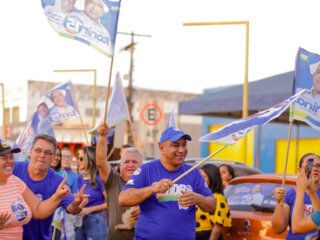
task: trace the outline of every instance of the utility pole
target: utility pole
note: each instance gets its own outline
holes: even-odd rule
[[[133,87],[132,82],[133,84],[133,77],[134,61],[134,57],[135,45],[138,44],[134,42],[134,37],[151,37],[151,35],[139,34],[137,34],[133,32],[129,33],[127,32],[116,32],[119,34],[130,35],[131,37],[131,43],[124,47],[119,51],[130,51],[130,63],[128,84],[128,88],[127,90],[128,94],[127,98],[128,108],[131,120],[132,120],[132,109],[133,105],[132,100]],[[131,145],[132,147],[134,144],[132,133],[134,131],[130,131],[130,128],[132,128],[132,124],[131,126],[129,122],[127,122],[127,127],[126,132],[127,140],[126,138],[127,144]]]

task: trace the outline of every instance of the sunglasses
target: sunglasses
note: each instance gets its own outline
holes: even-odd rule
[[[79,161],[83,161],[84,160],[83,157],[78,157],[77,160]]]

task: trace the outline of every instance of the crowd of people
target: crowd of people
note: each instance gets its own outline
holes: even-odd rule
[[[28,161],[13,161],[14,154],[21,152],[20,148],[14,148],[1,142],[0,149],[0,239],[124,239],[203,239],[218,240],[223,239],[223,228],[231,227],[232,221],[227,200],[224,195],[224,190],[235,175],[234,169],[228,165],[205,165],[188,173],[183,178],[179,177],[192,167],[184,163],[188,152],[187,143],[192,137],[179,128],[168,127],[161,135],[159,142],[160,158],[143,165],[143,156],[138,149],[126,145],[121,152],[119,170],[114,170],[108,161],[108,124],[102,124],[97,128],[98,140],[96,146],[84,146],[77,154],[78,169],[75,173],[71,168],[71,160],[75,157],[71,150],[66,147],[59,148],[55,138],[47,134],[39,134],[35,136],[30,151]],[[303,156],[300,161],[297,188],[285,192],[285,188],[279,187],[274,191],[277,204],[272,219],[272,229],[277,235],[289,228],[287,239],[303,239],[320,225],[319,195],[320,191],[320,156],[311,153]],[[313,159],[310,177],[306,177],[306,166]]]

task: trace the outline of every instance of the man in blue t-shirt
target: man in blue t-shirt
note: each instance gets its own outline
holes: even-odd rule
[[[30,153],[30,162],[16,162],[14,168],[14,175],[22,179],[33,192],[37,196],[42,200],[48,199],[56,190],[58,186],[63,179],[58,173],[50,169],[50,164],[55,155],[57,147],[57,143],[54,137],[46,134],[39,134],[34,139]],[[51,240],[52,238],[51,224],[54,216],[52,215],[46,219],[40,220],[32,219],[28,224],[24,225],[23,238],[25,240],[42,239],[47,240]],[[83,194],[85,188],[83,188],[75,199],[70,192],[59,205],[63,207],[69,212],[73,214],[79,213],[87,202],[87,195]]]
[[[195,216],[196,205],[206,212],[212,212],[215,210],[216,202],[211,192],[205,183],[198,169],[193,170],[185,176],[176,181],[173,181],[192,167],[187,165],[183,162],[187,154],[187,141],[191,141],[191,137],[178,128],[168,127],[162,134],[159,143],[159,147],[161,155],[160,159],[143,165],[134,172],[131,178],[122,189],[118,199],[121,206],[134,206],[139,204],[140,208],[140,215],[137,222],[135,232],[135,239],[151,239],[155,240],[159,239],[181,239],[188,240],[195,239],[195,229],[196,225]]]

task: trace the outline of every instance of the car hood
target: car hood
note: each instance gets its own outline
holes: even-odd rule
[[[243,240],[243,239],[250,240],[265,239],[263,240],[272,239],[285,239],[286,233],[279,235],[273,233],[271,225],[272,213],[260,212],[252,211],[254,212],[246,211],[241,211],[231,210],[232,223],[232,227],[228,228],[224,228],[224,239]]]

